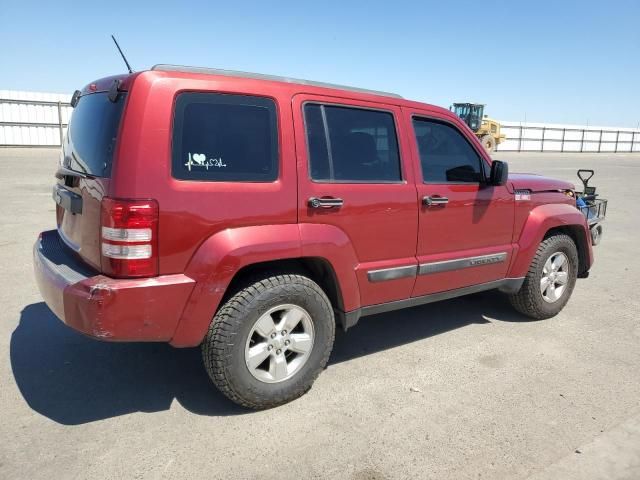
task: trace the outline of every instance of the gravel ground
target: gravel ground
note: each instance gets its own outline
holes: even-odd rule
[[[640,218],[632,203],[640,183],[640,154],[496,154],[496,158],[510,161],[511,171],[531,171],[573,180],[578,166],[597,170],[593,183],[611,200],[603,242],[596,250],[596,263],[589,279],[579,281],[571,301],[562,313],[550,321],[528,321],[514,313],[500,294],[492,292],[363,319],[353,330],[338,336],[330,364],[307,395],[291,404],[265,412],[248,412],[232,405],[210,385],[196,349],[175,349],[163,344],[105,344],[84,337],[62,325],[42,302],[32,276],[31,247],[39,231],[54,227],[54,205],[49,193],[58,152],[52,150],[0,149],[0,359],[0,478],[279,478],[335,478],[358,479],[431,478],[640,479],[640,265],[638,247]]]

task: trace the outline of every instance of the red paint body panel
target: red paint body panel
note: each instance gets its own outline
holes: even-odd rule
[[[195,284],[193,280],[182,274],[177,274],[141,279],[114,279],[101,275],[96,275],[77,282],[71,282],[57,271],[50,262],[45,261],[37,241],[34,247],[34,266],[36,281],[44,300],[56,315],[68,326],[82,333],[102,340],[119,341],[169,341],[172,337],[181,315],[183,307]]]
[[[511,173],[509,175],[509,180],[512,186],[516,189],[527,189],[533,192],[540,192],[556,190],[558,191],[571,190],[575,190],[575,186],[570,182],[535,174]]]
[[[75,215],[56,205],[57,226],[59,232],[65,236],[67,243],[75,246],[74,250],[90,265],[96,269],[100,269],[101,263],[99,234],[101,217],[101,202],[109,188],[110,179],[102,178],[80,178],[76,188],[68,188],[82,196],[83,215]],[[62,185],[64,181],[57,182]]]
[[[539,244],[550,229],[558,227],[574,227],[579,229],[585,237],[587,247],[585,252],[587,269],[593,264],[593,255],[590,232],[584,216],[573,206],[567,203],[542,203],[530,209],[525,206],[521,206],[520,216],[526,215],[526,219],[517,239],[518,253],[515,257],[509,270],[508,277],[516,278],[525,276]],[[567,197],[562,194],[549,194],[556,196],[562,196]],[[538,196],[534,194],[532,198]]]
[[[295,146],[289,139],[293,137],[290,106],[291,94],[281,86],[268,90],[268,96],[277,101],[280,153],[280,178],[272,183],[186,181],[173,179],[171,175],[171,131],[174,97],[181,91],[205,91],[233,93],[262,93],[265,88],[256,88],[255,81],[224,78],[224,82],[211,81],[208,76],[200,75],[209,81],[193,78],[166,78],[165,72],[146,72],[137,79],[130,94],[118,149],[118,155],[114,162],[110,196],[116,198],[153,198],[158,200],[160,208],[160,253],[160,274],[183,272],[198,247],[208,238],[224,229],[258,225],[290,224],[297,223]],[[137,96],[138,89],[143,92]]]
[[[297,224],[254,226],[224,230],[208,238],[198,250],[186,270],[186,275],[196,280],[196,286],[187,303],[182,317],[171,342],[174,346],[191,346],[199,344],[205,334],[222,297],[236,272],[245,266],[278,259],[301,258],[301,243]]]
[[[514,197],[505,186],[490,186],[477,183],[439,183],[425,182],[420,167],[420,156],[416,142],[412,142],[413,163],[418,167],[417,183],[419,215],[419,232],[416,255],[419,264],[437,262],[506,252],[508,258],[503,262],[418,276],[412,294],[418,296],[504,279],[513,249],[512,242],[514,219]],[[466,138],[488,170],[490,166],[490,159],[476,140],[475,135],[457,118],[452,119],[450,114],[435,109],[405,108],[406,124],[410,125],[413,117],[427,118],[448,122],[455,125]],[[448,203],[444,205],[424,206],[421,200],[426,196],[448,197]]]
[[[169,71],[148,71],[129,75],[105,78],[94,82],[98,91],[108,90],[116,78],[127,93],[110,179],[81,179],[79,187],[87,217],[84,221],[57,210],[59,222],[73,226],[67,230],[78,233],[83,259],[94,268],[100,268],[99,208],[102,197],[157,200],[159,207],[158,231],[159,277],[119,281],[99,274],[79,282],[66,284],[34,254],[37,282],[48,305],[69,325],[86,334],[109,340],[168,341],[175,346],[199,345],[233,277],[245,266],[282,259],[322,258],[333,268],[344,311],[349,312],[367,306],[525,274],[538,243],[549,228],[571,225],[590,236],[584,218],[563,193],[533,193],[529,201],[514,201],[513,188],[540,192],[574,188],[569,183],[532,175],[512,175],[506,187],[423,183],[417,146],[412,126],[412,114],[446,120],[464,134],[489,168],[491,161],[472,132],[457,116],[445,109],[398,98],[332,88],[258,79]],[[171,174],[171,147],[174,104],[178,93],[191,91],[256,95],[271,98],[277,106],[279,179],[270,183],[189,181],[174,179]],[[385,184],[345,183],[319,183],[310,181],[302,106],[307,101],[388,111],[394,116],[401,159],[402,182]],[[506,261],[453,271],[374,282],[369,281],[369,271],[497,253],[506,252]],[[326,211],[311,209],[306,204],[310,197],[334,196],[344,199],[342,208]],[[424,195],[445,195],[451,200],[445,208],[421,206]],[[592,262],[591,244],[588,240],[588,264]]]
[[[414,173],[409,152],[410,146],[403,129],[401,109],[391,102],[355,100],[345,97],[300,94],[293,98],[293,116],[295,128],[296,144],[302,146],[297,151],[298,177],[298,213],[300,223],[330,225],[342,231],[352,245],[357,258],[356,273],[360,290],[360,300],[363,305],[377,304],[409,297],[414,283],[413,277],[374,283],[368,281],[367,272],[374,269],[416,265],[415,255],[417,231],[416,190],[414,182]],[[403,181],[398,183],[332,183],[312,181],[310,176],[303,115],[303,107],[306,102],[320,103],[327,105],[345,105],[388,112],[393,115],[396,124]],[[310,197],[334,197],[344,200],[344,205],[338,209],[314,209],[307,206]]]
[[[63,292],[64,298],[65,324],[85,334],[107,340],[148,341],[170,341],[178,322],[184,304],[194,286],[194,281],[182,274],[175,274],[145,279],[117,280],[100,275],[67,287]]]
[[[359,286],[356,272],[358,265],[358,259],[353,245],[344,231],[333,225],[322,224],[300,223],[299,227],[302,255],[304,257],[323,258],[330,262],[336,275],[344,306],[345,311],[353,311],[362,305]]]

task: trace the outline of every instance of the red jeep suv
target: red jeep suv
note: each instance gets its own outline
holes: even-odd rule
[[[57,230],[43,232],[34,246],[35,273],[41,294],[52,311],[68,326],[100,340],[168,342],[177,347],[201,346],[204,363],[213,383],[233,401],[250,408],[268,408],[292,400],[307,391],[326,364],[332,349],[336,324],[347,329],[364,316],[492,289],[506,291],[517,310],[538,320],[556,315],[568,301],[578,277],[586,277],[593,261],[590,223],[576,206],[576,193],[570,183],[534,175],[508,175],[506,162],[492,161],[468,127],[450,111],[387,93],[263,75],[199,68],[159,65],[147,71],[99,79],[73,95],[74,110],[56,176]]]

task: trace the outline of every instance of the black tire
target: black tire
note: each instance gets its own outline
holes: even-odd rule
[[[481,141],[485,149],[490,153],[494,151],[495,150],[496,142],[495,138],[491,135],[487,134],[481,137]]]
[[[518,292],[509,296],[510,302],[517,311],[534,319],[546,319],[554,316],[562,310],[568,301],[575,286],[579,264],[577,248],[572,238],[564,234],[557,234],[547,238],[539,245],[523,284]],[[557,252],[565,253],[569,263],[568,279],[564,291],[560,297],[552,303],[544,300],[540,285],[543,274],[543,269],[546,261]]]
[[[232,401],[242,406],[253,409],[262,409],[274,407],[298,398],[308,391],[326,365],[332,350],[335,334],[335,321],[331,303],[321,288],[313,281],[302,275],[283,274],[271,276],[256,282],[233,295],[219,310],[214,317],[207,334],[201,346],[204,363],[209,376],[218,389]],[[307,311],[313,323],[314,341],[308,359],[292,377],[277,383],[265,383],[252,376],[245,362],[245,348],[249,334],[259,317],[270,309],[282,304],[292,304],[301,307]]]

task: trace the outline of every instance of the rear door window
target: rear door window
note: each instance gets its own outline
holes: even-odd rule
[[[273,100],[261,97],[239,95],[208,93],[182,93],[177,98],[175,111],[172,156],[172,172],[174,178],[188,180],[266,182],[275,181],[278,175],[278,149],[276,107]]]
[[[115,102],[110,101],[107,92],[101,92],[81,96],[72,114],[65,149],[65,166],[73,170],[99,177],[109,177],[121,118],[127,94],[120,94]]]
[[[348,107],[313,104],[306,104],[304,108],[311,180],[320,182],[391,183],[402,181],[397,139],[393,115],[389,112]]]

